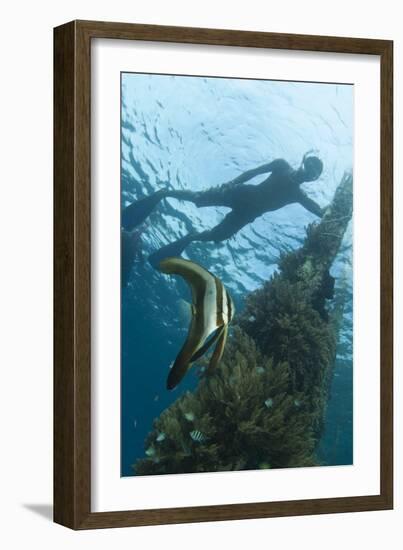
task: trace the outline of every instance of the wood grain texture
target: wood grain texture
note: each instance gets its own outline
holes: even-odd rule
[[[90,355],[91,302],[90,283],[90,107],[90,56],[89,43],[77,29],[75,22],[55,29],[54,38],[55,51],[54,62],[55,87],[54,108],[54,131],[55,135],[54,162],[54,194],[55,198],[54,217],[55,244],[54,273],[55,285],[54,370],[54,521],[76,529],[90,513]]]
[[[74,429],[76,416],[75,401],[74,350],[75,346],[74,337],[74,192],[73,188],[74,176],[74,25],[70,24],[54,34],[54,518],[57,522],[70,526],[74,525],[75,495],[75,436]]]
[[[83,21],[74,21],[56,28],[54,32],[54,347],[54,521],[74,529],[82,529],[256,518],[390,509],[393,505],[393,291],[392,219],[393,143],[393,43],[389,41],[351,38],[281,34],[254,32]],[[104,38],[234,46],[377,55],[381,57],[381,343],[381,489],[379,495],[293,501],[95,513],[91,512],[91,286],[91,225],[90,122],[91,38]]]
[[[381,364],[381,492],[393,508],[393,43],[389,42],[385,47],[381,60],[381,203],[381,282]]]
[[[390,42],[381,40],[324,36],[303,35],[249,31],[215,29],[149,25],[92,21],[77,21],[76,23],[83,32],[93,38],[109,38],[135,40],[144,40],[166,42],[236,46],[244,47],[267,48],[344,53],[373,54],[381,55]]]

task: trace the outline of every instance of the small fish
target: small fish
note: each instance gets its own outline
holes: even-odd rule
[[[165,440],[166,436],[164,432],[160,432],[157,437],[156,440],[157,442],[161,442]]]
[[[249,316],[248,320],[249,322],[253,322],[256,321],[256,317],[254,315],[250,315],[252,316]]]
[[[256,370],[258,374],[263,374],[265,371],[266,370],[262,367],[257,367]]]
[[[199,443],[203,442],[205,439],[204,435],[199,431],[198,430],[194,430],[189,433],[189,434],[192,440]]]
[[[159,401],[159,396],[157,393],[154,397],[153,401],[154,399],[154,403],[155,402]]]
[[[301,403],[298,399],[295,399],[294,402],[295,407],[300,407]]]
[[[222,357],[227,339],[228,327],[234,316],[234,304],[228,292],[220,280],[197,263],[177,257],[169,257],[162,260],[159,264],[159,268],[163,273],[181,275],[192,289],[192,317],[186,341],[176,359],[173,366],[169,371],[167,382],[167,389],[173,389],[178,385],[187,372],[189,368],[209,350],[211,346],[216,345],[207,370],[211,371],[219,363]]]
[[[271,398],[267,398],[269,399],[266,399],[264,403],[265,405],[268,409],[272,407],[273,405],[273,399]]]
[[[135,420],[137,419],[133,420],[133,426],[135,430],[137,427],[137,420]]]
[[[152,446],[150,446],[150,447],[146,449],[145,453],[148,457],[152,457],[155,456],[156,452],[155,448]]]
[[[193,412],[188,412],[184,413],[184,415],[185,419],[189,421],[189,422],[193,422],[195,418],[195,416]]]

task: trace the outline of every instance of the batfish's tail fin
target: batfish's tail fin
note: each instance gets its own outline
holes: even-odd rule
[[[168,196],[169,192],[167,189],[162,189],[142,199],[135,201],[122,210],[121,222],[124,229],[130,231],[145,221],[159,202],[164,198]]]

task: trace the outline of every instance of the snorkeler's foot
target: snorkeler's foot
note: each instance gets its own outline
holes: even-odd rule
[[[164,198],[168,196],[169,192],[167,189],[162,189],[146,197],[134,202],[125,208],[122,212],[122,218],[121,220],[122,226],[126,231],[130,231],[145,221],[145,220],[160,201]]]
[[[180,256],[187,246],[197,237],[197,233],[191,233],[182,238],[175,241],[174,242],[162,247],[148,257],[149,262],[154,268],[158,268],[160,261],[168,257],[176,257]]]

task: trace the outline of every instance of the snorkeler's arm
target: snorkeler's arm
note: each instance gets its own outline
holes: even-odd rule
[[[316,202],[309,198],[306,194],[301,191],[300,190],[298,201],[300,204],[310,212],[318,216],[318,217],[322,217],[324,213],[324,209],[321,208]]]
[[[245,182],[259,175],[275,171],[286,170],[290,168],[289,164],[283,159],[276,159],[276,160],[245,172],[230,182],[236,184],[240,184]]]

